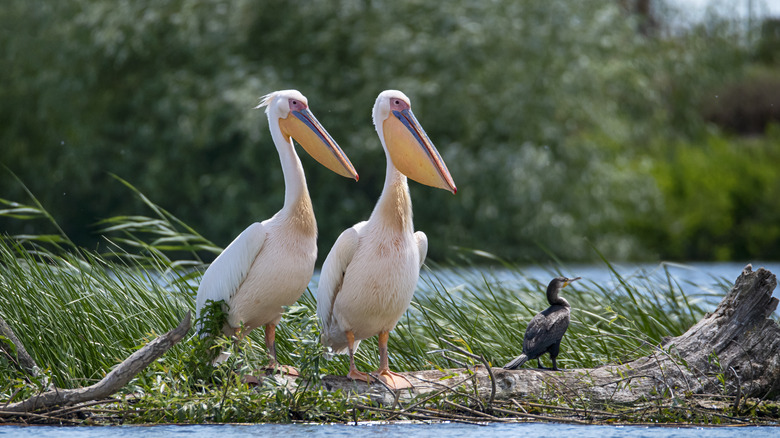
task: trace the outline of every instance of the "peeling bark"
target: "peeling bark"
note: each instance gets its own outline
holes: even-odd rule
[[[166,352],[184,337],[191,327],[191,315],[189,311],[177,327],[152,341],[131,355],[111,371],[99,382],[88,387],[72,389],[57,389],[48,391],[25,400],[2,407],[3,414],[18,412],[31,412],[61,406],[65,406],[95,400],[103,399],[115,393],[124,386],[142,370]]]

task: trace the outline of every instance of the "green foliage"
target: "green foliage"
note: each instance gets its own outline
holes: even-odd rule
[[[446,367],[454,365],[440,358],[425,355],[426,351],[447,349],[440,337],[457,340],[473,352],[484,357],[495,366],[501,366],[521,352],[525,327],[533,316],[548,307],[545,292],[547,285],[528,278],[519,269],[510,266],[502,269],[501,277],[493,277],[485,267],[437,266],[426,277],[425,285],[413,302],[414,311],[410,311],[391,337],[391,351],[406,351],[416,353],[399,359],[400,366],[416,369],[433,366]],[[558,362],[561,367],[593,367],[613,362],[623,362],[635,357],[652,353],[665,336],[679,336],[705,313],[700,299],[689,300],[681,287],[664,266],[660,273],[639,272],[626,279],[612,269],[617,289],[584,280],[565,288],[562,293],[572,305],[572,323],[565,336]],[[567,274],[563,268],[558,272],[550,272],[550,278]]]
[[[425,3],[418,0],[354,2],[344,1],[102,0],[10,0],[0,11],[0,42],[5,69],[0,70],[0,161],[20,176],[58,218],[67,235],[82,246],[95,247],[93,223],[136,210],[144,202],[110,180],[109,173],[120,175],[222,247],[251,222],[271,217],[283,203],[283,180],[262,112],[251,110],[259,96],[278,88],[298,88],[309,97],[313,111],[348,154],[362,177],[356,185],[303,157],[321,236],[321,248],[328,248],[342,230],[369,215],[383,182],[384,158],[369,118],[375,95],[385,88],[402,88],[413,100],[416,113],[445,159],[459,188],[457,196],[412,183],[416,226],[432,236],[431,257],[445,260],[452,245],[485,249],[512,260],[540,260],[550,252],[568,260],[593,259],[592,244],[613,259],[668,256],[664,246],[647,247],[676,226],[663,205],[681,201],[660,188],[651,169],[665,164],[666,157],[648,146],[663,142],[701,144],[706,127],[698,106],[706,94],[743,71],[753,49],[740,43],[739,25],[718,19],[675,34],[646,37],[635,31],[641,18],[627,15],[615,1],[522,1]],[[34,224],[3,221],[0,226],[14,234],[46,234]],[[1,196],[20,200],[24,191],[4,175],[0,175]],[[730,252],[741,254],[734,240]]]
[[[0,238],[0,310],[43,371],[37,379],[24,375],[5,358],[0,358],[0,403],[18,401],[46,388],[49,381],[61,388],[83,387],[95,382],[139,347],[176,325],[183,314],[193,306],[194,292],[202,271],[198,260],[169,258],[171,253],[185,254],[194,234],[187,225],[165,215],[151,230],[183,230],[179,239],[168,238],[167,242],[184,242],[182,247],[152,244],[141,237],[158,242],[156,233],[134,234],[139,216],[129,216],[126,228],[118,217],[109,220],[125,241],[111,245],[113,252],[103,254],[79,248],[62,235],[58,240],[31,236]],[[247,386],[240,376],[251,374],[268,361],[260,330],[254,330],[240,344],[219,334],[225,317],[222,303],[211,302],[201,321],[207,330],[220,336],[201,337],[193,333],[136,376],[122,391],[113,410],[127,423],[155,423],[347,421],[357,418],[356,405],[371,402],[349,393],[327,391],[310,383],[290,388],[268,378],[255,388]],[[544,285],[531,280],[512,264],[501,261],[502,275],[468,264],[467,260],[501,259],[483,252],[463,252],[461,265],[434,265],[423,273],[423,282],[410,308],[390,338],[391,368],[401,371],[451,367],[456,364],[436,351],[448,350],[444,338],[499,365],[517,353],[527,321],[544,306]],[[619,287],[609,289],[594,283],[577,283],[563,291],[574,307],[572,327],[566,335],[559,363],[566,367],[592,366],[625,360],[655,351],[662,337],[678,335],[704,313],[697,300],[685,295],[676,280],[665,270],[660,278],[641,272],[627,279],[613,271]],[[296,366],[307,382],[318,382],[324,374],[347,374],[348,360],[343,355],[329,362],[323,359],[315,300],[309,291],[294,306],[287,308],[276,335],[280,363]],[[376,339],[362,342],[355,361],[360,369],[369,371],[379,367]],[[52,217],[39,207],[3,201],[13,207],[0,214],[16,215],[24,211],[28,217]],[[217,351],[229,352],[228,359],[213,367],[211,361]],[[375,419],[375,412],[361,411],[360,420]],[[150,209],[163,212],[147,198]]]
[[[3,260],[2,293],[1,301],[5,320],[13,322],[15,331],[27,334],[22,341],[28,350],[37,352],[36,360],[51,368],[55,385],[65,388],[99,380],[119,359],[132,353],[139,345],[174,326],[186,308],[189,297],[185,294],[173,295],[154,280],[157,275],[136,266],[116,265],[91,253],[53,253],[40,246],[16,244],[3,240],[0,244],[0,256]],[[131,275],[116,275],[112,272],[127,270]]]
[[[196,321],[194,326],[199,327],[199,332],[206,337],[213,337],[220,336],[225,323],[227,322],[229,307],[224,301],[219,301],[207,300],[204,306],[201,310],[201,315]]]
[[[767,134],[771,123],[780,124],[780,95],[780,69],[761,67],[754,67],[749,69],[741,76],[712,90],[710,94],[703,99],[702,106],[702,112],[706,119],[715,123],[729,132],[749,136],[759,136]]]
[[[771,259],[780,259],[780,204],[771,200],[780,198],[780,181],[777,170],[780,166],[780,126],[774,125],[769,129],[766,140],[747,139],[729,140],[714,135],[706,137],[702,144],[679,142],[659,147],[668,158],[667,163],[655,165],[653,171],[666,200],[663,219],[653,225],[648,224],[652,234],[659,236],[656,242],[658,252],[662,249],[670,258],[698,260],[702,259],[731,260],[759,255]]]
[[[761,25],[759,41],[756,46],[755,56],[758,61],[767,64],[780,64],[780,19],[776,18],[767,18]]]
[[[208,300],[201,310],[200,317],[196,319],[194,325],[197,333],[191,343],[191,353],[186,361],[186,367],[190,372],[192,381],[204,381],[215,384],[223,379],[214,380],[214,369],[213,362],[223,350],[232,350],[232,342],[223,333],[223,328],[228,319],[227,307],[223,301]]]
[[[175,325],[186,310],[191,310],[200,270],[193,276],[190,269],[201,264],[195,260],[171,260],[170,253],[183,254],[192,239],[189,228],[170,217],[149,226],[152,221],[133,218],[111,218],[112,231],[122,233],[122,241],[133,253],[123,251],[123,245],[111,243],[111,253],[103,254],[78,248],[65,237],[27,236],[0,238],[0,306],[6,319],[37,362],[45,368],[39,377],[26,376],[4,356],[0,358],[0,399],[3,403],[21,400],[47,388],[50,381],[60,388],[88,386],[105,376],[113,367],[143,345]],[[294,420],[325,421],[344,420],[345,403],[354,398],[349,395],[304,387],[291,390],[267,380],[261,388],[251,389],[239,377],[252,372],[267,359],[256,332],[239,345],[224,336],[210,337],[191,336],[172,348],[162,359],[151,364],[122,390],[120,408],[125,422],[153,423],[162,422],[288,422]],[[286,338],[280,330],[280,347],[286,352],[279,357],[289,363],[299,362],[302,376],[311,378],[319,369],[318,337],[313,309],[300,306],[291,309],[286,320],[293,324]],[[44,209],[2,200],[11,207],[0,213],[8,216],[32,218],[51,217]],[[225,315],[220,303],[211,303],[204,319],[206,329],[220,334]],[[161,245],[156,235],[161,229],[168,236],[178,225],[186,229],[167,244]],[[229,359],[213,367],[210,362],[218,351],[230,352]],[[170,246],[170,242],[183,242],[182,246]],[[157,205],[149,203],[152,209],[162,212]],[[136,234],[130,231],[146,230],[151,232]]]

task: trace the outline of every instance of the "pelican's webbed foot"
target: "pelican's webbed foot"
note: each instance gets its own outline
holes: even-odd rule
[[[348,372],[347,377],[353,380],[358,380],[363,381],[370,384],[371,382],[371,377],[372,376],[367,373],[359,371],[356,369],[351,369],[349,373]]]
[[[295,368],[291,366],[278,364],[279,363],[271,363],[262,370],[268,375],[275,374],[281,374],[296,377],[300,375],[299,371]]]
[[[389,370],[376,370],[378,372],[372,373],[372,377],[376,378],[382,381],[389,387],[394,390],[410,388],[413,388],[413,385],[403,376],[397,373],[393,372]]]

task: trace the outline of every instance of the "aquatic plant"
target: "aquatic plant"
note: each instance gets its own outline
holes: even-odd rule
[[[117,217],[101,222],[104,244],[93,250],[76,247],[58,227],[52,217],[35,200],[29,205],[0,200],[6,207],[0,214],[13,219],[46,221],[56,232],[0,237],[0,308],[4,317],[43,370],[43,377],[34,380],[19,370],[9,356],[0,356],[0,403],[17,401],[41,391],[49,382],[61,388],[86,386],[101,378],[116,364],[150,340],[176,325],[182,315],[193,308],[195,291],[204,267],[198,252],[220,249],[127,184],[153,214]],[[137,376],[119,395],[89,410],[89,422],[178,423],[233,422],[347,421],[399,417],[398,413],[384,412],[367,398],[342,391],[328,391],[315,384],[325,374],[347,374],[347,357],[323,360],[314,296],[309,290],[296,304],[288,308],[277,333],[281,362],[296,364],[307,383],[292,388],[272,378],[252,388],[240,378],[268,361],[257,329],[239,345],[224,337],[208,343],[194,333]],[[470,366],[484,361],[498,367],[518,352],[526,322],[544,306],[544,285],[526,275],[523,269],[481,252],[459,251],[459,261],[439,264],[429,260],[410,310],[403,316],[392,339],[392,367],[400,371]],[[572,322],[558,362],[565,368],[588,367],[630,359],[646,353],[664,337],[681,334],[705,312],[701,300],[685,293],[681,284],[663,265],[654,273],[639,272],[629,278],[622,276],[604,259],[615,280],[608,285],[584,281],[565,289],[572,306]],[[431,408],[461,416],[475,396],[456,392],[430,399],[404,418],[424,417]],[[375,339],[363,342],[356,358],[361,369],[376,369],[378,355]],[[215,347],[231,352],[229,360],[216,367],[208,366],[204,351]],[[524,409],[546,415],[573,407],[536,405],[525,399]],[[630,414],[611,412],[606,418],[630,421]],[[496,401],[492,416],[512,406]],[[549,269],[552,277],[567,270],[564,265]],[[664,419],[680,419],[667,409]],[[593,414],[594,406],[577,407]],[[453,345],[468,355],[453,353]],[[490,258],[493,267],[482,264]]]

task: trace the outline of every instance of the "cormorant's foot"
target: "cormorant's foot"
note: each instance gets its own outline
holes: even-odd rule
[[[372,374],[372,376],[385,383],[389,387],[394,390],[410,388],[413,388],[413,385],[403,376],[397,373],[393,372],[389,370],[377,370],[377,372]]]
[[[368,373],[357,371],[359,370],[350,370],[350,371],[347,375],[347,377],[353,380],[358,380],[363,381],[370,384],[371,382],[371,377]]]

